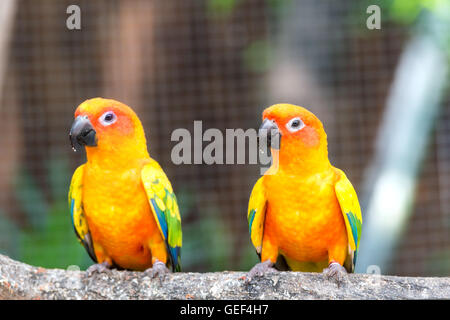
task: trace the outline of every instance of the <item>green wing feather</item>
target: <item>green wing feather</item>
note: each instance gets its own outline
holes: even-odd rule
[[[73,175],[68,195],[68,200],[71,217],[72,224],[74,228],[75,233],[79,241],[85,248],[91,258],[95,262],[97,262],[93,246],[92,238],[89,230],[87,221],[84,213],[82,197],[83,179],[84,165],[80,165],[76,170]]]
[[[263,181],[264,175],[256,183],[253,188],[249,201],[247,219],[248,219],[249,231],[252,243],[254,246],[258,255],[261,255],[262,244],[263,238],[264,229],[264,225],[266,210],[266,206],[267,202],[264,191]]]
[[[181,219],[176,198],[169,180],[157,162],[153,161],[144,166],[141,172],[141,178],[155,219],[161,234],[165,241],[173,271],[181,271],[180,256],[180,252],[182,244],[182,240]]]
[[[357,195],[352,185],[342,170],[337,169],[340,177],[335,186],[335,190],[338,201],[339,202],[344,219],[346,227],[349,244],[349,257],[348,261],[346,260],[347,269],[353,271],[359,247],[362,225],[362,218],[361,211]]]

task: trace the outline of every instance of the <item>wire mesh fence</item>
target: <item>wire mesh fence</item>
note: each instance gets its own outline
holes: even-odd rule
[[[356,1],[285,1],[253,0],[231,1],[218,0],[152,1],[23,1],[16,2],[0,115],[3,123],[0,127],[0,250],[16,259],[47,267],[88,266],[91,262],[73,234],[66,202],[70,178],[75,168],[85,160],[85,153],[72,153],[68,136],[75,108],[84,100],[98,96],[117,99],[131,106],[142,120],[146,132],[150,154],[159,162],[172,182],[181,210],[184,240],[182,254],[183,269],[188,271],[247,270],[258,260],[250,243],[246,218],[248,198],[259,173],[257,165],[238,165],[174,164],[171,160],[171,132],[180,127],[193,132],[194,120],[201,120],[203,129],[259,128],[263,108],[278,102],[288,102],[309,108],[323,121],[327,133],[331,162],[346,172],[359,194],[365,171],[373,156],[375,139],[398,58],[413,29],[387,19],[380,30],[367,30],[367,3]],[[411,217],[387,273],[403,275],[447,275],[450,264],[449,216],[450,212],[450,111],[448,96],[442,107],[418,182]],[[81,8],[81,30],[70,30],[66,27],[67,7],[74,4]]]

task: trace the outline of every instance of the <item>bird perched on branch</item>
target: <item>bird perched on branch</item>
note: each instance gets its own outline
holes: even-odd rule
[[[154,276],[160,276],[169,271],[168,266],[174,271],[180,271],[180,251],[182,243],[181,221],[177,201],[170,182],[158,163],[149,156],[144,131],[139,118],[131,108],[120,102],[111,99],[96,98],[84,101],[75,111],[75,119],[69,133],[73,150],[85,146],[87,162],[77,168],[72,178],[68,197],[72,221],[77,237],[90,256],[97,263],[88,268],[88,273],[104,272],[113,267],[125,269],[147,271]]]
[[[328,158],[327,139],[322,123],[315,115],[304,108],[288,104],[276,104],[263,111],[263,122],[260,128],[260,138],[271,137],[272,166],[268,170],[255,184],[250,197],[247,215],[251,240],[261,261],[250,270],[248,277],[260,276],[275,269],[282,270],[322,272],[340,281],[347,272],[353,272],[360,240],[362,221],[361,211],[355,190],[343,171],[332,166]]]

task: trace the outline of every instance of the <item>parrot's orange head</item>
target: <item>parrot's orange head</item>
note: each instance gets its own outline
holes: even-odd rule
[[[131,146],[138,146],[146,149],[145,135],[140,120],[132,109],[126,105],[116,100],[100,98],[94,98],[85,101],[79,105],[75,112],[75,118],[69,134],[73,149],[75,149],[80,146],[87,146],[86,150],[96,150],[96,152],[101,152],[119,151],[124,148]]]
[[[317,153],[324,154],[327,158],[327,140],[325,131],[321,122],[313,113],[302,107],[289,104],[276,104],[264,110],[263,115],[263,122],[259,130],[266,129],[269,137],[274,137],[279,141],[275,142],[269,140],[272,144],[272,149],[280,149],[280,157],[282,152],[288,159],[292,159],[303,156],[315,157]]]

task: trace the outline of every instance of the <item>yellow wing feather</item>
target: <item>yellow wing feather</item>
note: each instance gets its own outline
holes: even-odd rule
[[[92,259],[96,262],[97,260],[94,252],[92,240],[89,230],[88,224],[84,213],[82,197],[83,177],[84,169],[84,165],[80,165],[76,170],[73,175],[68,195],[68,200],[71,216],[73,226],[76,234],[79,241],[85,248]]]
[[[182,240],[181,219],[176,198],[169,180],[157,162],[153,160],[144,166],[141,172],[141,177],[152,211],[154,217],[160,232],[166,243],[169,255],[171,256],[172,268],[176,271],[180,271],[180,252],[182,244]]]
[[[340,176],[340,177],[335,186],[335,190],[337,198],[341,208],[345,223],[348,237],[349,245],[352,251],[357,251],[359,247],[362,223],[362,216],[360,207],[357,195],[352,185],[342,170],[338,169],[337,170]]]
[[[249,231],[251,238],[251,240],[259,256],[261,254],[262,244],[264,229],[264,225],[266,210],[266,206],[267,200],[265,196],[263,182],[263,177],[261,177],[256,183],[253,188],[249,201],[247,219],[248,219]]]

